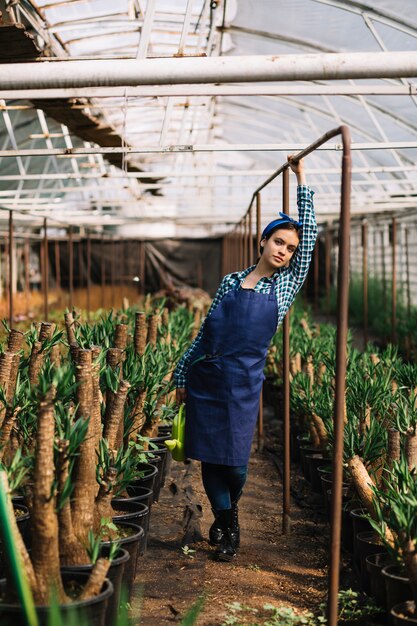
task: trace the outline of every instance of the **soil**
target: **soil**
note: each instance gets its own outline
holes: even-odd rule
[[[204,605],[196,624],[200,626],[222,626],[227,616],[238,616],[237,624],[264,624],[269,613],[263,608],[265,604],[292,607],[298,613],[308,610],[318,613],[320,604],[326,599],[329,527],[320,496],[316,497],[302,477],[298,466],[292,466],[291,533],[284,536],[281,529],[282,494],[281,465],[282,454],[280,440],[281,422],[274,418],[270,409],[264,409],[265,428],[265,446],[263,452],[257,452],[255,445],[250,461],[248,481],[239,505],[239,518],[241,530],[241,547],[235,560],[230,563],[220,563],[213,560],[214,550],[207,541],[208,530],[213,520],[212,513],[201,483],[199,462],[192,461],[188,464],[173,463],[159,502],[152,506],[148,552],[138,563],[138,571],[133,602],[133,623],[145,626],[160,626],[180,621],[200,595],[205,595]],[[235,611],[226,605],[239,602]],[[240,610],[240,605],[259,611]]]

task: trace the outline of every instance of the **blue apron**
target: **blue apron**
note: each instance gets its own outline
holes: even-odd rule
[[[185,451],[187,457],[210,463],[237,466],[248,464],[259,407],[260,394],[264,377],[263,371],[269,343],[277,328],[278,310],[275,294],[275,281],[272,281],[269,293],[264,294],[238,287],[229,291],[205,322],[202,338],[188,370],[187,379]]]

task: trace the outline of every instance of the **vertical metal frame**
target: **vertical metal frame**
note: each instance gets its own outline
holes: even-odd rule
[[[47,225],[47,218],[44,218],[43,228],[44,232],[43,245],[43,274],[42,278],[43,288],[44,310],[44,318],[47,323],[49,310],[48,306],[49,286],[49,269],[48,248]]]
[[[284,404],[283,427],[283,457],[283,499],[282,530],[283,534],[288,534],[290,531],[290,375],[290,312],[288,311],[283,322],[283,386]],[[282,202],[282,209],[285,214],[289,215],[289,170],[287,167],[283,172],[282,177],[283,189]]]
[[[395,345],[397,338],[396,324],[397,320],[397,300],[396,296],[397,280],[397,256],[396,252],[397,236],[397,222],[395,216],[392,219],[392,268],[391,291],[391,342]]]
[[[362,225],[362,262],[363,284],[363,338],[364,350],[368,342],[368,225],[365,221]]]
[[[9,233],[8,242],[9,248],[8,252],[9,258],[9,282],[9,322],[9,327],[13,328],[14,313],[13,290],[13,262],[14,240],[13,210],[9,210]]]
[[[343,148],[340,218],[339,223],[339,239],[337,290],[337,317],[334,428],[334,438],[332,468],[333,474],[331,508],[331,524],[329,582],[327,617],[329,626],[337,626],[339,579],[342,500],[343,444],[344,422],[344,406],[346,387],[348,314],[349,282],[350,217],[351,177],[351,139],[348,127],[343,125],[328,132],[316,141],[293,157],[293,163],[297,162],[337,135],[341,135]],[[249,210],[256,197],[260,209],[259,193],[278,176],[290,168],[287,161],[253,192]],[[286,434],[284,457],[289,454],[289,438]],[[289,409],[289,394],[284,399],[284,415]],[[284,483],[284,498],[290,498],[289,485]],[[289,359],[284,368],[284,376],[289,376]],[[258,239],[260,235],[260,219],[257,223]],[[289,526],[289,519],[282,522]]]

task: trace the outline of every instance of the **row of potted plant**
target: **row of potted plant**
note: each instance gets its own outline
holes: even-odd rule
[[[411,624],[417,622],[417,409],[417,366],[402,360],[392,345],[382,351],[370,345],[364,353],[354,349],[349,338],[346,389],[344,441],[343,528],[343,546],[350,552],[363,589],[385,605],[395,624]],[[307,311],[297,308],[292,315],[291,338],[291,399],[293,456],[300,459],[305,476],[316,493],[322,495],[324,503],[329,507],[331,492],[331,464],[333,441],[333,409],[335,378],[335,329],[329,324],[313,324]],[[270,351],[267,366],[269,380],[279,381],[281,374],[281,339],[277,336]],[[267,397],[277,404],[279,396],[277,384],[269,385]],[[393,576],[398,591],[384,594],[384,578],[388,584]],[[398,593],[399,579],[404,584]]]
[[[144,311],[129,309],[118,316],[112,312],[90,325],[83,323],[76,311],[66,311],[64,329],[46,323],[34,324],[26,334],[11,328],[0,354],[0,463],[1,491],[9,496],[8,512],[13,539],[19,555],[20,572],[34,598],[40,623],[47,623],[51,593],[64,612],[82,607],[88,623],[110,626],[117,618],[122,580],[130,597],[140,555],[145,551],[150,511],[163,483],[168,459],[162,440],[170,435],[157,433],[162,421],[169,425],[176,413],[171,378],[172,368],[196,326],[193,313],[182,306],[168,313],[163,301],[152,303],[148,298]],[[0,622],[26,623],[17,599],[11,576],[11,564],[2,535],[0,566],[5,577],[0,599]],[[105,606],[109,601],[110,605],[106,618]]]

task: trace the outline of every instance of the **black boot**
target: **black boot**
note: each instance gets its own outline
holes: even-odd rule
[[[231,529],[232,535],[234,542],[235,548],[238,549],[240,545],[240,530],[238,516],[238,500],[232,501],[232,507],[231,511],[232,517]]]
[[[223,533],[220,545],[216,551],[215,558],[220,561],[230,562],[236,555],[236,545],[232,530],[232,509],[226,509],[228,510],[223,510],[218,513],[218,517]]]
[[[215,546],[219,546],[221,543],[223,532],[218,516],[218,512],[215,511],[215,509],[212,509],[215,519],[209,530],[209,541],[211,545]]]

